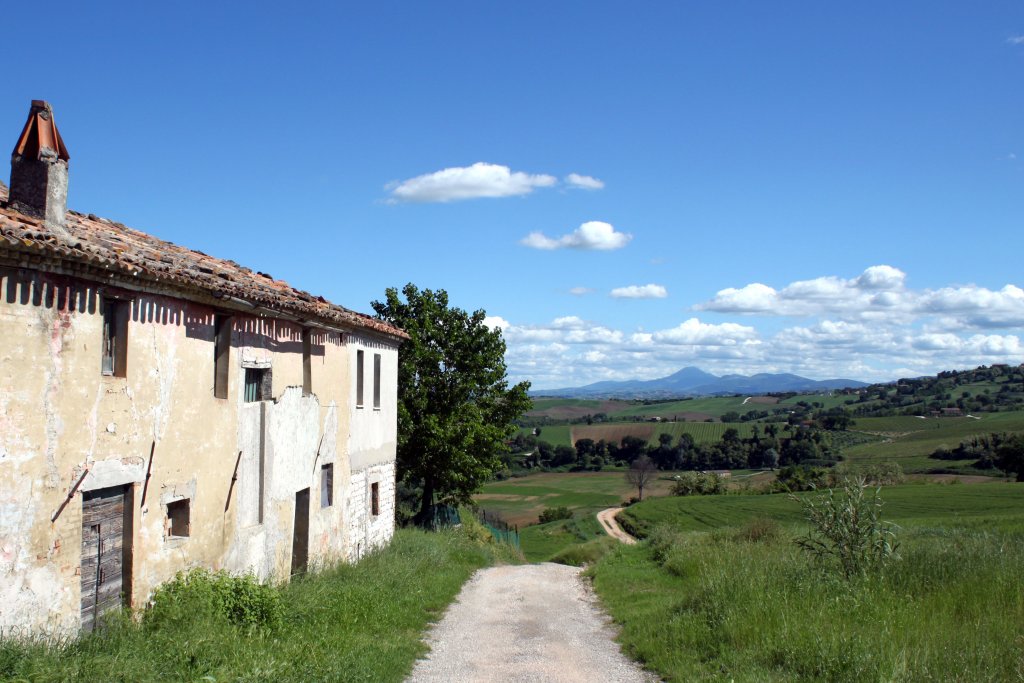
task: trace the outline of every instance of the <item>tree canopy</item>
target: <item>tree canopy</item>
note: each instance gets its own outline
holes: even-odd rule
[[[399,292],[394,288],[387,288],[385,300],[371,302],[378,318],[403,328],[411,337],[399,350],[398,391],[398,477],[409,485],[423,487],[417,521],[425,524],[434,501],[449,503],[466,502],[500,464],[499,455],[506,450],[505,442],[517,429],[513,421],[532,406],[527,394],[529,382],[508,386],[504,356],[506,348],[500,329],[487,327],[483,309],[470,313],[450,305],[445,290],[421,290],[409,283]]]

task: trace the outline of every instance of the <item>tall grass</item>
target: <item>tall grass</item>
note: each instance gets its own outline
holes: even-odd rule
[[[1011,681],[1024,679],[1024,585],[1020,573],[1024,563],[1024,534],[947,528],[918,527],[902,533],[901,559],[891,564],[884,573],[856,576],[848,581],[810,561],[793,542],[793,530],[721,529],[710,533],[684,532],[662,526],[653,530],[647,543],[614,549],[590,570],[598,593],[622,628],[621,638],[628,652],[670,680],[817,681]]]
[[[212,613],[179,614],[173,619],[135,621],[124,616],[97,633],[72,640],[0,640],[0,680],[25,681],[401,681],[410,670],[414,661],[425,650],[419,639],[430,622],[438,618],[473,571],[498,559],[514,560],[507,548],[482,541],[480,535],[459,531],[428,533],[401,529],[389,547],[371,554],[355,565],[341,565],[294,581],[281,589],[282,617],[278,626],[264,629],[242,628]]]

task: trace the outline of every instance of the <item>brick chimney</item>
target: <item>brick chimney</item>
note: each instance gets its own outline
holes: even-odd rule
[[[9,191],[9,206],[20,212],[43,220],[46,226],[61,237],[70,237],[65,227],[67,204],[68,168],[69,155],[55,124],[51,106],[43,100],[33,100],[27,121],[12,154],[11,165],[11,179]]]

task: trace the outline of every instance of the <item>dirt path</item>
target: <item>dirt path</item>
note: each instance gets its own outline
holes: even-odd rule
[[[426,659],[418,661],[407,683],[492,681],[513,682],[536,682],[653,681],[657,679],[623,656],[614,640],[615,633],[608,618],[600,610],[590,589],[579,576],[580,569],[551,563],[535,565],[501,566],[480,570],[468,581],[441,621],[431,631],[427,641],[431,651]]]
[[[620,527],[614,517],[624,508],[618,507],[603,510],[597,513],[597,518],[604,530],[611,536],[626,544],[633,544],[637,543],[637,539],[626,532]]]

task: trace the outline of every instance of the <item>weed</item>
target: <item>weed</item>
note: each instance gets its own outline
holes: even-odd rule
[[[840,494],[830,488],[821,496],[792,497],[801,507],[812,527],[809,533],[797,539],[795,543],[822,562],[836,561],[843,575],[848,579],[882,568],[891,560],[899,558],[894,524],[881,520],[882,501],[879,488],[873,488],[871,494],[866,493],[868,488],[863,477],[849,477],[842,482]]]

